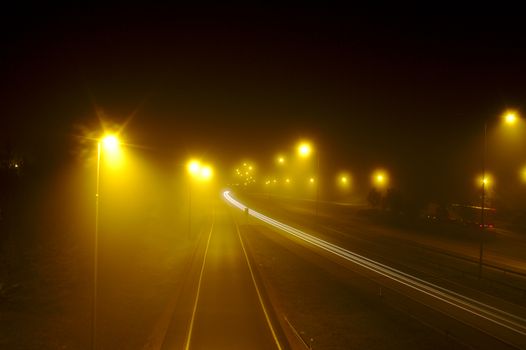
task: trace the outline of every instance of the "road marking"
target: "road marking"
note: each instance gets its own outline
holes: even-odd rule
[[[195,317],[197,309],[202,281],[203,274],[206,261],[207,254],[214,226],[215,220],[215,212],[214,212],[212,224],[206,246],[202,265],[201,267],[197,290],[191,318],[189,328],[185,345],[185,350],[189,350]]]
[[[250,209],[232,197],[229,190],[223,193],[226,200],[241,210],[248,210],[249,215],[253,216],[264,222],[296,237],[308,243],[365,268],[413,289],[442,301],[481,318],[485,319],[523,336],[526,336],[526,320],[520,317],[452,291],[398,270],[340,247],[334,244],[311,235],[266,216],[254,210]]]
[[[271,332],[276,345],[279,350],[283,350],[280,344],[273,326],[265,306],[254,275],[251,264],[248,257],[240,232],[238,224],[234,221],[243,252],[250,272],[252,280],[256,290],[260,304],[264,313],[267,324]]]

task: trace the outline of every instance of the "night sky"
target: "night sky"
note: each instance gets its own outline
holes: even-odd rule
[[[489,146],[488,161],[488,167],[499,179],[499,194],[518,203],[525,198],[526,186],[517,179],[518,167],[526,164],[526,130],[516,139],[500,136],[499,117],[507,107],[525,112],[526,90],[526,31],[516,9],[477,8],[377,9],[365,11],[357,8],[189,8],[123,5],[94,8],[24,8],[2,13],[1,143],[9,145],[37,163],[55,164],[44,160],[68,161],[80,128],[99,128],[97,114],[118,125],[128,121],[123,133],[129,143],[144,146],[168,157],[184,159],[189,154],[201,153],[227,169],[245,156],[268,164],[278,151],[290,151],[299,137],[311,138],[319,147],[325,172],[348,168],[365,188],[370,173],[377,165],[390,170],[396,186],[418,197],[454,201],[473,200],[473,178],[480,172],[484,120],[488,121]]]

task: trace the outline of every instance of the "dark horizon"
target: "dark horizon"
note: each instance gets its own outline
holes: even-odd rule
[[[40,17],[36,10],[14,11],[4,24],[5,60],[2,86],[4,119],[2,130],[2,140],[30,158],[59,157],[70,153],[80,126],[97,129],[97,114],[104,114],[109,123],[121,124],[130,119],[123,134],[129,141],[170,157],[204,154],[226,170],[247,156],[263,164],[270,163],[277,152],[290,152],[299,138],[310,138],[320,146],[327,174],[345,168],[355,175],[364,194],[370,172],[377,167],[389,169],[396,186],[416,197],[452,201],[468,201],[476,195],[472,180],[481,172],[483,124],[488,121],[490,135],[498,135],[499,116],[508,108],[523,111],[526,92],[521,84],[526,77],[526,47],[518,19],[511,11],[504,14],[484,9],[472,16],[443,9],[434,13],[409,14],[402,11],[353,12],[349,15],[339,9],[287,9],[231,10],[227,8],[207,10],[170,7],[134,7],[101,9],[46,11]],[[499,161],[509,150],[499,137],[490,138],[487,169],[496,175],[503,196],[518,204],[524,202],[525,192],[516,170],[526,162],[526,152],[519,141],[505,168]]]

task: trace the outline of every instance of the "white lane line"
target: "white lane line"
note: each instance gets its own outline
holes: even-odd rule
[[[215,212],[214,212],[212,225],[210,231],[206,246],[202,265],[201,267],[197,290],[191,318],[188,332],[185,345],[185,350],[189,350],[193,329],[199,299],[201,287],[203,274],[205,266],[207,255],[208,250],[212,234],[215,222]]]
[[[449,290],[413,276],[352,252],[275,220],[257,212],[251,209],[248,209],[249,214],[306,242],[354,263],[367,269],[435,298],[506,328],[526,336],[526,321],[525,319]],[[242,210],[247,209],[247,207],[234,199],[228,190],[222,194],[228,202]]]
[[[283,350],[280,344],[277,336],[264,303],[254,275],[253,270],[246,251],[240,232],[237,222],[235,222],[236,229],[246,261],[251,275],[252,281],[254,285],[260,304],[264,313],[267,324],[270,330],[276,345],[279,350]]]

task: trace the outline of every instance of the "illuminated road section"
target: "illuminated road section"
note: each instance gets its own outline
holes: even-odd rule
[[[522,348],[526,346],[526,319],[517,316],[452,291],[403,272],[345,249],[273,219],[247,207],[232,197],[230,191],[224,191],[223,196],[229,203],[243,211],[248,210],[248,214],[311,245],[330,253],[380,275],[432,298],[439,302],[462,311],[468,315],[480,318],[475,326],[492,335],[497,334],[496,336],[503,341]],[[489,321],[491,328],[481,327],[481,320]],[[503,328],[503,331],[494,332],[495,328]],[[463,322],[473,323],[464,318]]]

